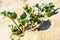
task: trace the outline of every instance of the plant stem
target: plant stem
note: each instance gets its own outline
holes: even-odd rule
[[[25,30],[25,29],[24,25],[23,28],[23,34]]]
[[[32,30],[33,24],[32,26],[31,24],[31,32]]]
[[[11,19],[16,26],[16,28],[20,31],[21,30],[23,32],[21,27],[18,26],[16,22],[12,19]]]
[[[15,28],[20,29],[19,27],[13,19],[11,19],[13,22],[17,27]]]

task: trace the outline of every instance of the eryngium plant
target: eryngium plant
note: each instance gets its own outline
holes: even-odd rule
[[[52,12],[54,12],[54,6],[53,3],[48,3],[47,5],[45,2],[44,4],[40,5],[39,4],[36,4],[36,5],[31,7],[27,5],[25,7],[22,8],[24,9],[23,13],[20,16],[19,18],[17,18],[17,13],[16,12],[11,12],[9,11],[7,12],[7,11],[0,12],[1,15],[4,15],[6,17],[10,18],[15,25],[11,24],[11,25],[8,25],[10,28],[12,33],[12,35],[22,35],[22,34],[24,35],[23,33],[28,29],[28,30],[31,30],[31,31],[35,29],[37,24],[38,25],[43,23],[44,19],[43,19],[45,16],[50,17],[52,15]],[[16,23],[15,19],[17,19],[18,22],[18,24]],[[36,12],[36,11],[38,11]],[[36,9],[37,9],[37,10]]]
[[[54,11],[55,9],[54,8],[54,4],[52,3],[43,3],[42,5],[36,4],[35,8],[36,7],[37,7],[40,13],[41,12],[42,13],[43,11],[43,15],[46,17],[50,17]]]

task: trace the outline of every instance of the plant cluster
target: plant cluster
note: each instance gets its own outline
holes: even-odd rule
[[[9,12],[11,11],[5,12],[7,11],[0,12],[0,14],[1,14],[11,19],[15,25],[11,24],[13,25],[9,25],[9,26],[11,29],[12,34],[15,35],[19,35],[25,32],[26,30],[26,28],[30,27],[28,28],[32,30],[32,28],[36,27],[37,26],[34,26],[42,23],[43,23],[44,19],[42,18],[46,17],[50,17],[52,15],[52,11],[53,13],[55,9],[54,8],[54,4],[52,3],[45,3],[41,5],[37,4],[36,5],[31,7],[27,5],[24,7],[23,6],[24,12],[23,10],[22,16],[21,14],[19,18],[17,18],[17,13],[15,12]],[[18,25],[15,21],[16,18],[18,22]],[[36,9],[37,9],[37,10],[36,11]],[[29,26],[29,25],[30,25],[31,26]]]

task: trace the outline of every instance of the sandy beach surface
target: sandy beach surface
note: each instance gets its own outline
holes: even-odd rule
[[[27,32],[29,31],[25,32],[24,38],[23,36],[21,39],[22,40],[60,40],[60,9],[56,11],[58,13],[54,15],[49,18],[48,19],[50,20],[46,23],[48,24],[44,24],[47,26],[41,26],[44,27],[48,27],[44,29],[45,28],[40,28],[43,30],[37,31],[33,31]],[[23,9],[22,8],[24,5],[25,7],[25,4],[33,5],[37,3],[41,3],[39,4],[44,3],[46,3],[53,2],[55,5],[56,10],[58,8],[60,8],[60,0],[0,0],[0,12],[5,10],[8,11],[14,11],[18,14],[20,15],[21,14]],[[2,19],[1,17],[0,20],[0,40],[9,40],[10,30],[8,26],[8,24],[13,24],[12,21],[7,18]]]

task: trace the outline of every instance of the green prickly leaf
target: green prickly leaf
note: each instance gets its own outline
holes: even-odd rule
[[[27,15],[24,11],[23,13],[20,17],[20,19],[24,19],[28,16]]]

